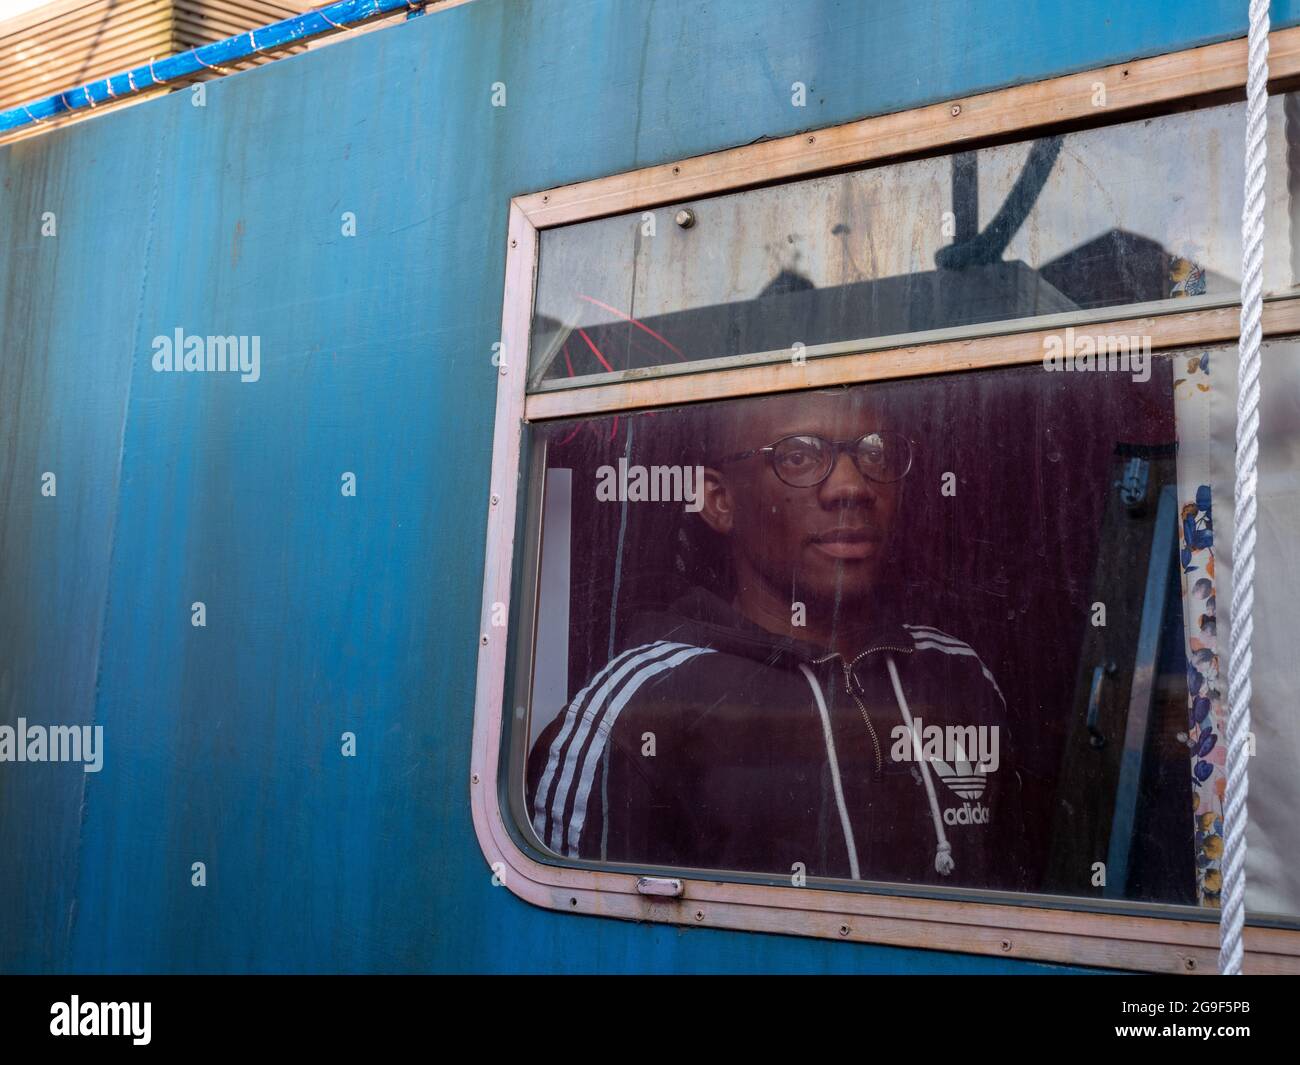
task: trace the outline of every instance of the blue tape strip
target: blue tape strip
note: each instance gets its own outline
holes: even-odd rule
[[[428,0],[341,0],[326,7],[261,27],[169,57],[57,94],[0,112],[0,132],[39,123],[59,115],[84,109],[105,101],[128,97],[157,86],[186,79],[203,70],[215,70],[221,65],[262,53],[270,49],[348,28],[373,17],[402,9],[419,11]]]

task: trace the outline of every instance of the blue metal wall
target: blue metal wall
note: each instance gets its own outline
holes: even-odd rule
[[[489,362],[501,315],[507,199],[512,195],[971,92],[1245,34],[1245,3],[1041,2],[1010,15],[1005,0],[544,0],[481,0],[207,85],[201,109],[187,90],[0,149],[0,719],[104,725],[107,761],[97,776],[70,765],[0,764],[0,969],[8,971],[594,970],[1027,971],[1052,967],[792,938],[637,925],[540,911],[493,887],[469,822],[467,778],[495,372]],[[260,334],[263,373],[258,383],[151,372],[151,338],[179,327],[196,334]],[[1300,1],[1274,3],[1275,25],[1295,23]],[[809,85],[808,107],[789,106],[793,80]],[[358,757],[339,757],[342,731],[357,733]],[[207,863],[208,887],[189,886],[193,861]],[[190,626],[192,601],[206,603],[207,628]],[[57,473],[57,497],[40,496],[42,472]],[[507,84],[507,107],[490,107],[491,84]],[[56,213],[57,238],[39,235],[44,211]],[[356,212],[357,237],[340,235],[343,211]],[[356,498],[339,493],[343,471],[357,474]]]

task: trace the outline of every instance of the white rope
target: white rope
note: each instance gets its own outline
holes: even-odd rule
[[[1233,577],[1228,660],[1229,692],[1221,899],[1219,972],[1224,975],[1240,975],[1242,968],[1248,814],[1247,810],[1253,619],[1257,471],[1262,323],[1262,274],[1264,223],[1269,0],[1250,0],[1249,15],[1245,194],[1242,225],[1243,251],[1241,328],[1239,341],[1233,555]]]

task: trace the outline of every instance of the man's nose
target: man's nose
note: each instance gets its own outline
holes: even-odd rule
[[[877,490],[873,483],[863,476],[850,456],[846,453],[840,453],[830,474],[820,487],[820,499],[824,506],[873,505],[877,498]]]

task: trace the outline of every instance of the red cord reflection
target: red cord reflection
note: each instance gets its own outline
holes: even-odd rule
[[[595,298],[584,294],[579,294],[578,298],[611,313],[651,337],[673,354],[680,361],[685,361],[686,357],[674,344],[642,322]],[[615,372],[610,362],[584,328],[578,327],[577,333],[605,372]],[[554,447],[563,447],[576,438],[584,429],[600,435],[599,421],[589,420],[576,425],[565,437],[555,442]],[[629,338],[629,346],[649,356],[652,361],[662,360],[662,352],[638,343],[633,338]],[[577,375],[567,341],[562,349],[567,375],[572,378]],[[611,442],[615,440],[620,426],[620,416],[616,415],[612,418],[607,440]],[[652,417],[655,412],[646,412]]]
[[[676,355],[679,360],[685,360],[684,354],[674,345],[660,334],[638,320],[603,302],[587,295],[580,294],[578,298],[601,308],[621,318],[651,336],[665,346]]]

